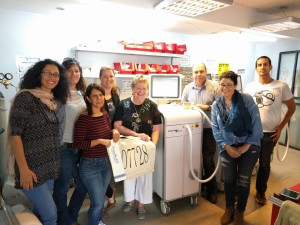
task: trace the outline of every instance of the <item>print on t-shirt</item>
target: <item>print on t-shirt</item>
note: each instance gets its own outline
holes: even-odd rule
[[[261,90],[263,91],[255,92],[254,96],[256,101],[257,106],[260,108],[264,107],[265,106],[269,106],[273,104],[275,100],[275,94],[269,90]]]

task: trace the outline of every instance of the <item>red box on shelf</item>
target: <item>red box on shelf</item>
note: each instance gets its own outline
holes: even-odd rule
[[[158,73],[164,74],[168,74],[170,70],[170,65],[166,64],[162,65],[160,65],[160,72]]]
[[[175,52],[173,53],[178,54],[185,54],[183,53],[187,51],[186,45],[184,44],[180,45],[177,45],[176,48]]]
[[[135,70],[136,74],[147,74],[148,72],[148,64],[141,64],[137,63],[136,65],[135,63]]]
[[[125,50],[129,50],[144,51],[153,51],[153,46],[141,44],[137,44],[131,43],[133,44],[127,43],[129,44],[125,44],[124,47]]]
[[[166,43],[162,42],[160,43],[154,43],[153,50],[155,52],[165,52],[166,48]]]
[[[170,65],[169,73],[172,74],[178,74],[180,71],[179,65]]]
[[[160,69],[160,68],[159,64],[148,64],[148,74],[155,74],[159,73]]]
[[[177,45],[176,43],[171,43],[173,44],[166,44],[166,49],[163,51],[166,53],[174,53],[176,51]]]
[[[150,42],[143,42],[143,46],[145,46],[145,48],[151,49],[152,52],[154,48],[154,42],[152,41],[148,41]]]
[[[127,63],[118,62],[114,63],[114,69],[118,71],[121,74],[134,74],[135,72],[135,67],[134,63]]]

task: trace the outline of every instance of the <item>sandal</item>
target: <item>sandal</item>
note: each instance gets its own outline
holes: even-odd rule
[[[138,208],[137,212],[138,216],[138,219],[142,220],[146,218],[146,212],[145,208]]]
[[[103,211],[102,216],[102,218],[106,218],[109,217],[108,209],[106,207]]]
[[[130,202],[127,202],[123,205],[122,210],[124,212],[129,212],[132,208],[133,204],[134,206],[134,201]]]
[[[115,199],[113,203],[110,203],[108,200],[106,208],[109,209],[113,208],[113,206],[114,208],[116,204],[116,200]]]

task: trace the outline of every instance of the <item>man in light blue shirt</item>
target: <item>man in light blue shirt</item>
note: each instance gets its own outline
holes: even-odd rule
[[[182,97],[181,103],[186,102],[191,102],[205,112],[210,119],[211,115],[210,109],[213,102],[216,99],[218,91],[218,83],[206,79],[207,71],[205,64],[201,63],[195,63],[193,67],[193,77],[194,81],[189,84],[185,87],[183,92]],[[203,136],[202,151],[203,159],[204,179],[205,179],[211,176],[215,169],[214,157],[216,149],[216,143],[213,136],[211,127],[210,127],[209,123],[205,120],[203,127]],[[217,202],[217,185],[215,177],[212,180],[205,184],[207,191],[207,198],[210,202],[215,203]]]

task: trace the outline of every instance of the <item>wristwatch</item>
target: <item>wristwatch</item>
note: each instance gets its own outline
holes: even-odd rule
[[[223,144],[222,147],[225,151],[226,150],[225,147],[227,144]]]

